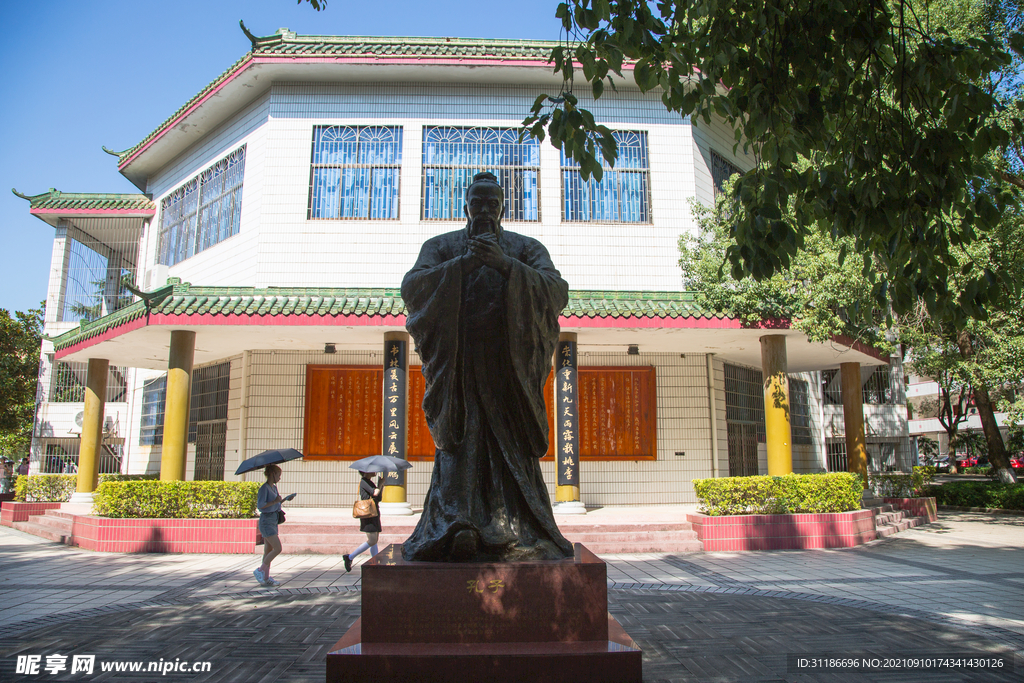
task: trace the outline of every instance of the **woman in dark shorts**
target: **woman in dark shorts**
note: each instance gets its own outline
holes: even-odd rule
[[[282,498],[278,492],[276,484],[280,481],[282,471],[280,467],[272,464],[267,466],[264,471],[266,482],[260,487],[257,497],[257,508],[260,513],[258,528],[260,534],[264,540],[264,551],[262,565],[253,571],[253,575],[261,585],[270,586],[276,586],[281,583],[270,576],[270,564],[282,551],[282,546],[278,534],[278,513],[281,509],[281,503],[294,499],[295,493]]]
[[[379,535],[382,529],[378,507],[378,516],[360,519],[360,531],[367,533],[367,541],[360,545],[353,553],[342,556],[346,571],[351,571],[353,558],[370,548],[371,557],[378,553],[377,543]],[[360,484],[360,500],[373,499],[379,505],[382,495],[382,479],[374,483],[372,479],[373,473],[367,472],[360,472],[361,477]]]

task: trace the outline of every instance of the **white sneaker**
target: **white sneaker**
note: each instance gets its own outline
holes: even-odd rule
[[[267,577],[264,585],[269,586],[276,587],[282,584],[281,582],[271,577]]]
[[[264,586],[268,585],[267,581],[262,572],[260,568],[258,568],[253,571],[254,576],[259,583],[259,584]]]

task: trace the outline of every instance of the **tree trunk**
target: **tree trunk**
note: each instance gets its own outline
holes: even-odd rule
[[[1006,483],[1016,483],[1017,479],[1014,471],[1010,464],[1009,458],[996,420],[987,387],[975,385],[974,394],[979,416],[981,420],[988,448],[989,460],[999,481]]]
[[[1009,460],[998,425],[995,419],[990,397],[986,385],[976,382],[973,387],[975,401],[982,424],[988,448],[990,462],[999,481],[1006,483],[1016,483],[1017,479]],[[957,335],[958,346],[964,359],[970,359],[974,354],[973,346],[968,332],[962,331]]]

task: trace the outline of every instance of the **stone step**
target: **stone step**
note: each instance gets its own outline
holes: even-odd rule
[[[598,555],[633,553],[664,553],[703,552],[702,543],[695,539],[663,539],[656,542],[632,541],[615,542],[611,543],[603,542],[583,543],[588,549]],[[365,535],[348,543],[327,543],[305,544],[289,543],[282,537],[282,544],[285,554],[309,554],[342,555],[352,552],[360,544],[365,541]],[[377,544],[382,549],[390,543],[401,543],[403,539],[387,539],[382,535]],[[256,551],[262,553],[262,546],[257,546]]]
[[[44,527],[50,528],[70,536],[73,528],[73,516],[52,515],[44,513],[40,515],[30,515],[28,521]],[[54,511],[45,511],[48,512],[56,512]]]
[[[677,531],[692,531],[692,525],[688,522],[683,521],[674,523],[606,524],[559,523],[563,535],[598,533],[602,534],[613,533],[633,534],[640,532],[661,533]],[[341,534],[360,533],[358,529],[358,521],[354,519],[350,522],[340,523],[323,523],[289,520],[278,527],[282,537],[293,534]],[[413,532],[416,525],[401,518],[392,518],[384,517],[381,524],[387,533],[408,536]]]
[[[48,540],[69,545],[72,545],[70,528],[64,529],[36,522],[34,518],[43,516],[31,516],[28,521],[13,523],[13,528],[26,533]]]

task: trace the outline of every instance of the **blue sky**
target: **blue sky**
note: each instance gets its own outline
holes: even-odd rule
[[[53,187],[66,192],[134,192],[138,190],[117,172],[115,158],[102,152],[101,145],[116,150],[129,149],[246,52],[250,44],[237,25],[240,18],[255,35],[270,35],[283,26],[302,34],[394,36],[440,36],[515,39],[558,39],[560,23],[554,16],[558,0],[527,0],[468,3],[457,0],[366,2],[328,0],[327,10],[319,12],[294,0],[181,0],[176,2],[55,0],[51,2],[4,2],[0,14],[6,35],[0,43],[0,68],[6,94],[0,117],[0,309],[27,310],[45,298],[54,229],[28,214],[28,202],[11,194],[11,188],[32,196]]]

